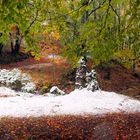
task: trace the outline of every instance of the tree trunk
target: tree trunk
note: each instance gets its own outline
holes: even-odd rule
[[[14,47],[12,35],[13,34],[9,33],[10,42],[11,48],[11,54],[14,54]]]
[[[3,44],[1,42],[0,45],[0,55],[2,55]]]
[[[135,60],[132,60],[132,73],[135,74],[136,72],[136,64]]]
[[[3,44],[4,43],[0,42],[0,55],[2,55]],[[2,33],[0,33],[0,38],[2,35]]]
[[[13,33],[9,33],[10,38],[11,50],[11,54],[15,55],[19,53],[20,49],[21,41],[21,36],[18,26],[14,27],[16,28],[14,32]],[[15,37],[14,38],[14,36],[15,36]]]
[[[19,37],[17,37],[14,48],[14,53],[17,54],[19,53],[20,49],[20,43],[21,45]]]

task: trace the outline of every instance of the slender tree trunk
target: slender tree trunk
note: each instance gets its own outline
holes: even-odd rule
[[[21,40],[21,36],[18,26],[16,28],[16,39],[14,48],[15,54],[18,54],[20,50]]]
[[[2,55],[3,44],[4,43],[0,42],[0,55]],[[4,34],[0,33],[0,37]]]
[[[135,74],[136,72],[136,64],[135,60],[132,60],[132,73]]]
[[[14,53],[17,54],[19,53],[20,49],[20,44],[21,46],[20,40],[21,39],[17,36],[14,48]]]
[[[2,55],[3,44],[1,42],[0,45],[0,55]]]
[[[11,54],[14,54],[14,45],[12,35],[13,34],[9,33],[10,42],[11,48]]]

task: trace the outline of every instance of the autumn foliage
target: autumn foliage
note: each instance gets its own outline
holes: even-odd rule
[[[119,114],[115,113],[117,114],[109,114],[102,116],[94,116],[90,115],[80,116],[54,116],[43,117],[35,118],[37,117],[21,118],[1,118],[0,121],[0,140],[139,140],[140,138],[140,113],[134,114]]]

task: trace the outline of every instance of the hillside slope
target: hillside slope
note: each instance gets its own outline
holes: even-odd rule
[[[74,88],[75,80],[75,69],[73,70],[66,60],[62,58],[51,60],[53,59],[44,58],[38,61],[37,61],[32,58],[25,60],[21,62],[13,63],[6,65],[1,65],[1,68],[11,69],[16,68],[18,68],[30,74],[35,82],[38,86],[38,90],[39,89],[43,86],[47,86],[49,87],[55,85],[62,89],[67,93],[71,92]],[[137,77],[132,74],[131,70],[126,69],[125,67],[118,63],[114,62],[110,63],[112,64],[104,64],[96,67],[97,74],[98,76],[98,80],[100,84],[101,89],[107,91],[115,92],[131,96],[140,99],[140,80],[138,76]]]
[[[128,95],[134,97],[140,98],[140,80],[138,75],[136,76],[132,74],[131,70],[126,69],[125,67],[120,64],[114,63],[113,64],[101,66],[97,67],[97,71],[100,84],[102,89],[108,91],[112,91],[126,95]]]

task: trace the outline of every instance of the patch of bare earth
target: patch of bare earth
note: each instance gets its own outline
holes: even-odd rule
[[[103,90],[116,92],[119,93],[131,96],[131,97],[135,97],[140,98],[140,80],[139,78],[134,76],[131,71],[122,66],[123,65],[117,64],[113,64],[113,66],[97,67],[97,71],[100,84],[100,85]]]

